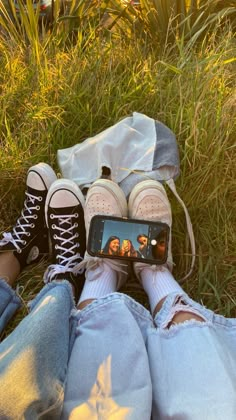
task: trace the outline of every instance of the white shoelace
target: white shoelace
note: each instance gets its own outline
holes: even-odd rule
[[[56,249],[61,252],[57,254],[57,258],[60,262],[57,264],[51,264],[47,269],[44,274],[44,282],[46,283],[51,282],[56,275],[63,273],[70,272],[75,275],[83,273],[84,269],[78,264],[78,260],[83,261],[82,257],[76,251],[79,245],[78,239],[79,235],[77,233],[73,234],[73,230],[79,225],[76,223],[72,224],[72,219],[79,216],[76,212],[75,214],[65,215],[51,215],[50,218],[53,219],[58,219],[58,225],[55,224],[51,226],[53,230],[58,231],[59,235],[54,234],[54,239],[58,241],[60,245],[56,244]],[[62,225],[66,225],[66,227],[62,227]],[[63,236],[66,234],[68,237]],[[71,254],[68,257],[68,253]]]
[[[40,209],[39,205],[35,206],[35,202],[42,202],[42,197],[40,196],[38,197],[26,192],[26,199],[24,203],[24,207],[22,211],[21,210],[21,215],[18,219],[15,226],[11,232],[3,232],[3,238],[0,242],[0,246],[3,246],[9,243],[12,243],[18,252],[21,252],[21,246],[26,245],[26,241],[22,237],[26,236],[30,236],[28,229],[30,227],[34,228],[35,224],[31,221],[38,218],[38,215],[33,212]],[[28,211],[29,214],[27,216],[24,214]]]
[[[122,269],[122,266],[123,267],[127,268],[127,264],[122,263],[118,260],[111,259],[100,257],[96,257],[90,256],[86,251],[85,255],[84,260],[79,263],[77,268],[81,269],[80,268],[84,270],[86,267],[86,279],[90,281],[93,281],[99,279],[102,274],[104,270],[104,265],[108,266],[113,270],[119,273],[123,273],[127,275],[127,270]]]

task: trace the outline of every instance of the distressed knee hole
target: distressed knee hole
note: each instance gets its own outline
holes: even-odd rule
[[[174,302],[169,315],[168,318],[165,323],[164,328],[168,329],[173,325],[180,324],[186,321],[194,320],[200,322],[206,322],[206,320],[196,309],[191,306],[181,297],[177,297],[176,301]]]

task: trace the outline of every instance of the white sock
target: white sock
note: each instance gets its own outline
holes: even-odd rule
[[[104,296],[117,290],[117,276],[116,272],[107,266],[103,265],[104,269],[100,276],[94,280],[89,280],[89,270],[86,274],[86,279],[80,298],[78,304],[88,299],[96,299]],[[94,278],[94,272],[92,276]]]
[[[148,296],[151,309],[152,314],[153,313],[157,304],[164,298],[171,293],[176,292],[183,293],[183,290],[176,281],[170,272],[166,269],[163,271],[154,271],[148,267],[142,270],[141,275],[141,279],[143,287]]]

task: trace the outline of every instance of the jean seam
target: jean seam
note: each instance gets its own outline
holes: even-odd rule
[[[77,318],[79,316],[81,322],[85,319],[94,311],[105,306],[111,302],[117,301],[123,301],[131,311],[134,311],[141,319],[146,320],[148,320],[147,319],[153,323],[153,319],[149,311],[140,304],[127,295],[120,293],[115,292],[104,297],[100,298],[93,302],[83,309],[76,312],[78,313],[74,313],[71,315]],[[137,309],[139,308],[140,310]]]
[[[21,299],[20,298],[14,289],[9,285],[8,284],[4,279],[0,279],[0,288],[1,288],[9,293],[10,300],[9,300],[8,304],[11,303],[15,304],[22,305]]]

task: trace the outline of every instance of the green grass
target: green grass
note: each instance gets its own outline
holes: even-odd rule
[[[193,298],[219,313],[228,316],[236,316],[236,185],[235,106],[236,102],[235,85],[235,62],[236,52],[234,35],[228,26],[216,28],[207,41],[203,39],[200,45],[191,48],[180,39],[176,39],[171,45],[164,45],[161,50],[153,44],[144,45],[133,35],[129,42],[119,35],[106,32],[95,37],[92,26],[85,34],[82,30],[75,34],[71,42],[59,31],[62,21],[56,29],[41,36],[33,30],[20,39],[11,31],[2,31],[0,35],[0,161],[1,179],[0,188],[1,204],[0,231],[8,230],[17,217],[22,206],[25,176],[28,168],[39,161],[45,161],[52,165],[57,172],[56,151],[73,145],[103,130],[134,111],[141,112],[164,123],[176,133],[181,158],[181,174],[177,182],[177,187],[189,210],[195,234],[197,250],[196,265],[192,277],[182,285]],[[190,251],[183,212],[173,197],[169,194],[173,208],[173,250],[175,262],[174,274],[178,280],[186,273],[190,262]],[[47,264],[45,260],[37,266],[24,271],[19,278],[19,289],[24,305],[6,331],[7,335],[27,313],[26,303],[43,287],[42,274]],[[139,285],[132,279],[123,290],[147,306],[147,300]]]

